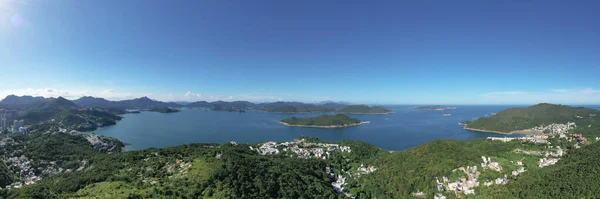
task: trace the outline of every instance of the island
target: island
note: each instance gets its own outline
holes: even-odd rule
[[[482,117],[473,121],[460,123],[465,129],[474,131],[503,134],[524,133],[547,133],[567,131],[578,126],[590,126],[595,122],[595,117],[600,111],[591,108],[575,107],[544,103],[524,108],[511,108],[500,112],[489,117]]]
[[[377,106],[357,105],[349,105],[337,111],[337,113],[342,114],[385,114],[392,113],[394,112],[382,106]]]
[[[419,106],[411,107],[415,110],[434,110],[438,111],[445,110],[451,110],[456,109],[456,107],[448,106],[443,106],[438,105],[434,106]]]
[[[365,124],[371,123],[367,121],[364,122],[357,119],[348,117],[347,115],[341,114],[337,114],[335,115],[321,115],[316,117],[306,118],[301,118],[293,117],[279,121],[282,125],[283,124],[287,126],[302,127],[325,128],[340,128],[360,125]]]
[[[162,107],[160,108],[156,107],[158,108],[154,108],[147,110],[151,112],[168,113],[173,113],[180,112],[180,110],[176,109],[169,108],[167,107]]]

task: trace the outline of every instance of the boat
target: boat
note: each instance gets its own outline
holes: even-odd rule
[[[443,114],[443,116],[451,116],[451,114]]]

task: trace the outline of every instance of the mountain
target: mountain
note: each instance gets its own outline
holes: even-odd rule
[[[77,104],[83,107],[90,108],[107,108],[130,109],[148,109],[155,108],[178,107],[183,107],[183,105],[177,103],[171,102],[164,102],[153,100],[147,97],[143,97],[134,99],[119,101],[110,101],[102,98],[88,97],[86,96],[73,101]]]
[[[62,112],[67,110],[80,108],[79,106],[72,102],[62,97],[55,98],[56,99],[42,103],[28,111],[22,117],[27,124],[33,124],[49,120],[57,116]]]
[[[118,103],[114,102],[115,101],[110,101],[103,98],[98,98],[89,96],[85,96],[73,101],[76,104],[82,107],[91,108],[97,107],[108,108],[113,108],[118,106]]]
[[[250,108],[255,106],[255,104],[247,101],[234,101],[230,102],[220,101],[210,103],[214,106],[223,109],[245,109]]]
[[[189,104],[186,105],[186,107],[195,108],[214,108],[214,105],[209,102],[205,101],[196,101],[198,102],[193,102]]]
[[[581,107],[575,107],[544,103],[543,103],[525,108],[511,108],[500,112],[489,117],[483,117],[467,123],[466,127],[473,129],[487,131],[494,131],[507,133],[515,131],[527,130],[542,125],[548,125],[553,123],[560,124],[566,124],[569,122],[575,122],[577,126],[583,126],[592,125],[597,119],[596,115],[600,115],[600,111],[594,109]]]
[[[75,109],[79,108],[79,106],[71,101],[66,99],[62,97],[58,97],[58,98],[43,103],[30,111],[49,111],[62,110]]]
[[[35,97],[29,96],[24,96],[8,95],[1,101],[0,102],[0,108],[19,109],[23,110],[27,110],[32,108],[40,104],[41,103],[47,102],[53,100],[54,98]]]
[[[384,107],[380,106],[376,106],[358,105],[349,105],[337,111],[338,113],[355,114],[386,114],[392,112],[392,111],[387,109]]]
[[[330,109],[338,110],[348,106],[348,104],[339,103],[331,102],[327,102],[329,103],[324,103],[319,106],[324,107]]]
[[[5,97],[0,103],[5,104],[28,104],[44,102],[51,100],[52,98],[37,97],[27,96],[21,96],[21,97],[14,95],[9,95]]]

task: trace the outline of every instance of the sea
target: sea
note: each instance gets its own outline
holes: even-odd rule
[[[354,140],[364,141],[386,150],[394,151],[407,149],[437,139],[443,139],[464,140],[474,138],[497,137],[509,137],[524,136],[519,134],[507,135],[469,131],[464,129],[457,123],[482,117],[487,117],[508,108],[525,106],[503,105],[472,105],[468,106],[456,106],[456,109],[439,111],[431,110],[415,110],[407,106],[398,106],[392,108],[395,113],[374,115],[357,114],[348,116],[366,121],[371,123],[352,127],[328,129],[322,128],[289,127],[281,124],[276,121],[291,117],[310,117],[317,116],[324,113],[302,113],[298,114],[274,113],[251,110],[244,113],[217,111],[208,111],[200,109],[182,109],[181,112],[173,113],[142,112],[138,114],[125,114],[123,119],[115,125],[101,128],[95,131],[96,134],[113,137],[129,144],[126,148],[127,151],[151,148],[162,148],[191,143],[226,143],[232,141],[239,143],[253,143],[271,141],[279,142],[292,140],[301,136],[315,137],[325,141]]]

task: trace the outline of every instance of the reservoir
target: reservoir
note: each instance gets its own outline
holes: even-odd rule
[[[157,148],[167,147],[190,143],[223,143],[234,141],[241,143],[251,143],[271,141],[289,141],[302,136],[316,137],[322,140],[331,141],[338,141],[344,139],[364,141],[386,150],[401,150],[416,146],[437,139],[450,139],[463,140],[473,138],[483,138],[491,136],[506,137],[504,135],[476,132],[465,130],[457,123],[482,117],[488,116],[513,106],[457,106],[457,109],[440,111],[428,110],[414,110],[409,107],[398,107],[393,109],[396,113],[380,115],[348,115],[351,117],[370,122],[369,124],[344,128],[325,129],[319,128],[287,127],[275,121],[295,116],[300,117],[313,117],[324,113],[299,114],[271,113],[251,110],[244,113],[216,111],[207,111],[199,109],[184,109],[180,112],[167,114],[152,112],[143,112],[139,114],[126,114],[122,120],[115,125],[98,129],[95,133],[116,138],[120,140],[132,144],[125,150],[138,150],[152,147]],[[522,136],[520,135],[510,135],[509,137]]]

